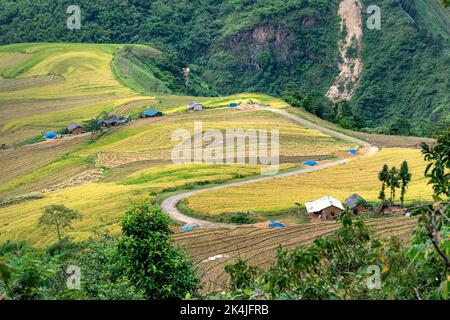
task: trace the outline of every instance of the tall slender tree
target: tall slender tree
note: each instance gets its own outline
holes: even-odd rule
[[[403,207],[404,203],[404,200],[406,192],[407,189],[412,177],[412,175],[409,171],[409,167],[407,161],[404,161],[401,166],[400,169],[399,173],[399,177],[401,185],[401,191],[400,198],[401,204]]]
[[[385,191],[387,184],[389,176],[389,168],[387,164],[386,163],[383,167],[383,168],[379,173],[378,177],[382,184],[379,196],[378,198],[382,201],[384,202],[386,200],[386,196]]]
[[[389,171],[387,185],[389,186],[390,190],[390,204],[393,205],[395,204],[396,189],[400,187],[399,171],[396,167],[392,167]]]

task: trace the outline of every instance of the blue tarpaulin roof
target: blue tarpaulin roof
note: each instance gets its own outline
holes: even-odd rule
[[[142,113],[144,116],[148,116],[152,117],[155,116],[159,114],[161,114],[161,112],[153,109],[148,109],[150,110],[146,110]]]
[[[306,161],[308,162],[304,162],[304,165],[312,166],[316,166],[318,163],[315,161]]]
[[[56,139],[57,135],[55,132],[48,132],[44,134],[44,138],[47,139]]]
[[[230,102],[230,107],[236,107],[239,105],[235,102],[231,103]]]
[[[347,153],[356,154],[358,153],[358,150],[354,149],[348,149],[350,150],[346,150]]]
[[[276,221],[271,221],[270,225],[269,223],[269,228],[285,228],[285,225]]]
[[[199,227],[199,225],[197,224],[195,224],[191,226],[187,224],[183,226],[182,229],[184,231],[191,231]]]

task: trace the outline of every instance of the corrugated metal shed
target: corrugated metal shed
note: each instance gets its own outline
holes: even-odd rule
[[[341,202],[335,198],[334,198],[330,196],[326,196],[322,198],[313,202],[309,202],[305,203],[305,207],[306,207],[308,213],[314,213],[319,212],[329,207],[333,206],[338,208],[342,210],[344,210],[344,208]]]
[[[353,195],[346,199],[345,202],[350,209],[352,209],[356,207],[361,204],[366,204],[366,202],[361,196],[357,194],[353,194]]]

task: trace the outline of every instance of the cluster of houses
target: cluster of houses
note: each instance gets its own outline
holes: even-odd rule
[[[96,120],[96,124],[104,128],[108,128],[120,126],[124,125],[131,122],[131,118],[129,118],[113,114],[106,119],[102,120]],[[84,133],[87,131],[84,126],[76,123],[70,123],[66,128],[68,134],[72,135],[76,135]],[[163,116],[162,112],[156,110],[150,109],[142,112],[140,116],[142,118],[157,117]],[[59,135],[54,132],[48,132],[44,134],[44,138],[48,139],[48,140],[61,138],[64,135]]]
[[[107,119],[103,120],[96,120],[96,124],[101,126],[103,128],[108,128],[112,127],[119,126],[129,123],[131,120],[130,118],[126,118],[122,116],[114,115],[110,115]],[[74,135],[81,134],[86,132],[86,129],[81,125],[76,123],[72,123],[67,126],[67,130],[69,134]]]
[[[195,101],[194,101],[187,105],[187,110],[192,112],[201,111],[205,108],[202,104],[198,103]],[[229,105],[230,108],[236,108],[240,105],[236,102],[231,102]],[[263,106],[267,107],[268,105],[263,104],[259,104],[259,106]]]
[[[343,204],[337,199],[330,196],[326,196],[316,201],[305,203],[306,211],[312,216],[317,217],[323,220],[331,220],[337,218],[340,213],[345,210]],[[368,212],[370,211],[370,207],[367,202],[367,201],[357,194],[353,194],[345,200],[345,204],[351,211],[355,215],[357,215]]]

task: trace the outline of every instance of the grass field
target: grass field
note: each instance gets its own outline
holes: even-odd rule
[[[198,194],[187,199],[189,208],[195,212],[211,215],[238,212],[278,212],[293,208],[297,202],[303,203],[316,200],[324,196],[329,195],[343,201],[353,193],[357,193],[369,201],[377,201],[381,183],[378,180],[378,173],[384,164],[399,167],[404,160],[408,161],[413,177],[405,198],[406,202],[425,200],[432,200],[432,190],[423,176],[426,164],[419,150],[394,148],[392,149],[383,149],[378,153],[372,156],[358,159],[346,164],[311,173],[236,187]]]
[[[235,263],[240,257],[252,264],[264,269],[275,261],[277,248],[281,244],[286,250],[311,243],[315,238],[329,234],[338,229],[340,225],[336,222],[319,222],[295,226],[291,226],[283,230],[264,227],[242,227],[231,230],[227,229],[200,229],[189,232],[178,231],[175,236],[176,241],[184,246],[189,255],[193,258],[200,270],[205,273],[203,280],[205,292],[220,291],[228,284],[229,279],[224,270],[225,265]],[[383,238],[391,236],[396,236],[405,240],[410,236],[412,230],[418,222],[414,219],[393,217],[395,218],[387,218],[367,220],[366,224],[376,238]],[[224,258],[205,262],[208,258],[223,254]]]

